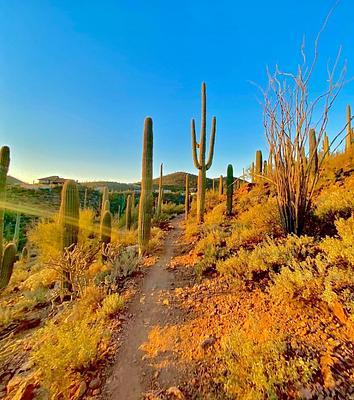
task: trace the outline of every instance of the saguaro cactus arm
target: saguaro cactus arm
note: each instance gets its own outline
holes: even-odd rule
[[[206,169],[209,170],[212,164],[214,152],[215,139],[216,125],[216,117],[213,117],[212,119],[212,123],[210,140],[210,144],[209,155],[208,160],[206,164]]]
[[[195,124],[195,120],[193,118],[191,121],[191,125],[192,143],[192,155],[194,164],[197,169],[201,169],[201,167],[198,160],[197,151],[198,144],[196,138]]]

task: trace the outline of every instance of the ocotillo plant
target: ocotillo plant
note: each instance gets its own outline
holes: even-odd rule
[[[69,247],[74,244],[77,244],[78,240],[79,224],[79,194],[78,190],[77,185],[73,180],[67,180],[64,185],[62,190],[61,199],[61,204],[59,214],[59,222],[61,229],[62,249]]]
[[[354,138],[352,138],[351,119],[351,110],[350,105],[347,105],[347,113],[346,118],[347,116],[346,127],[346,134],[345,147],[345,151],[348,152],[351,150],[352,142]]]
[[[189,174],[186,174],[185,181],[185,220],[189,219],[188,218],[190,206],[189,191]]]
[[[227,194],[227,198],[226,202],[227,206],[227,214],[228,216],[232,215],[233,199],[233,167],[230,163],[227,168],[227,176],[226,180]]]
[[[197,219],[199,223],[203,223],[205,204],[206,178],[206,171],[210,169],[213,160],[216,126],[216,119],[214,116],[212,120],[209,155],[206,163],[206,88],[205,83],[202,83],[202,103],[201,120],[200,141],[198,145],[196,138],[195,121],[193,118],[191,123],[192,143],[192,154],[195,167],[199,170],[198,175],[197,204]],[[199,148],[199,161],[197,154],[197,148]]]
[[[161,214],[162,205],[163,201],[163,163],[161,163],[160,168],[159,188],[158,195],[158,199],[156,212],[156,216],[159,217]]]
[[[138,234],[139,252],[140,256],[146,251],[150,237],[153,200],[152,195],[152,185],[153,163],[153,123],[151,117],[146,117],[144,125],[143,146],[142,165],[142,169],[141,192],[139,206]]]
[[[222,196],[223,194],[223,177],[224,176],[220,175],[219,180],[219,188],[218,186],[219,192],[219,196]]]
[[[105,249],[107,245],[111,242],[111,238],[112,220],[112,216],[110,212],[109,211],[105,211],[103,215],[101,220],[100,231],[100,238],[101,242],[103,245],[103,249]]]
[[[126,229],[129,230],[131,229],[132,217],[132,195],[128,195],[127,199],[126,210]]]
[[[13,267],[15,262],[16,256],[16,247],[14,243],[8,243],[4,250],[3,245],[4,214],[4,206],[6,194],[6,184],[7,176],[10,160],[10,150],[8,146],[3,146],[0,150],[0,289],[4,288],[8,285],[13,271]]]
[[[261,175],[262,175],[263,167],[262,154],[261,150],[257,150],[256,153],[255,173],[255,180],[259,180]]]
[[[311,173],[314,177],[317,174],[318,170],[318,161],[317,146],[316,133],[314,129],[310,129],[309,132],[309,160]]]

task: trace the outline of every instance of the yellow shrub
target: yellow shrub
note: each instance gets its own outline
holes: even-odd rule
[[[107,318],[113,315],[118,311],[122,309],[123,309],[125,301],[123,297],[116,293],[114,293],[104,298],[101,308],[99,311],[99,316],[103,318]]]
[[[247,400],[256,400],[277,399],[279,395],[287,397],[289,387],[299,387],[309,382],[318,369],[318,363],[309,355],[301,356],[287,352],[287,344],[285,338],[280,333],[268,328],[260,330],[259,322],[251,317],[244,327],[236,326],[231,335],[222,341],[222,358],[226,368],[226,373],[221,380],[228,395],[232,398]]]

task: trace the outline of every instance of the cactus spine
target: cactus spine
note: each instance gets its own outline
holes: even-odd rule
[[[158,199],[156,212],[156,216],[159,217],[161,214],[162,205],[163,201],[163,163],[161,163],[160,168],[159,188],[158,195]]]
[[[185,220],[189,219],[188,218],[190,206],[189,189],[189,174],[186,174],[185,181]]]
[[[228,216],[232,215],[233,199],[233,167],[230,163],[227,168],[227,177],[226,181],[227,191],[227,201],[226,199],[227,205],[227,214]]]
[[[147,117],[144,123],[143,148],[142,163],[142,169],[141,192],[139,206],[138,236],[139,250],[139,254],[141,255],[146,251],[150,237],[151,225],[152,209],[153,205],[152,190],[153,159],[153,122],[151,118]]]
[[[348,152],[351,150],[352,142],[354,138],[352,138],[353,132],[352,134],[351,123],[351,110],[350,105],[347,105],[347,112],[346,117],[347,115],[346,127],[347,135],[346,133],[345,147],[345,151]]]
[[[257,150],[256,153],[256,159],[255,168],[256,180],[259,180],[260,176],[262,175],[263,169],[262,153],[261,150]]]
[[[192,146],[192,154],[195,167],[199,170],[198,175],[197,204],[197,217],[198,223],[203,223],[205,204],[206,176],[206,171],[209,170],[212,164],[213,158],[215,140],[216,122],[216,117],[212,118],[209,155],[206,163],[206,87],[205,83],[202,83],[202,103],[201,120],[200,141],[199,145],[196,139],[195,122],[193,118],[191,122]],[[197,148],[199,148],[199,161],[197,155]]]
[[[10,150],[8,146],[3,146],[0,150],[0,290],[6,287],[10,281],[13,270],[13,268],[16,258],[16,253],[17,249],[14,243],[10,243],[6,245],[4,250],[3,243],[4,215],[4,207],[6,192],[6,184],[7,176],[10,160]]]
[[[127,199],[126,210],[126,229],[129,230],[131,229],[132,217],[132,195],[128,195]]]
[[[314,129],[310,129],[309,132],[309,155],[310,171],[313,176],[315,176],[318,172],[318,161],[317,146],[316,133]]]
[[[222,196],[223,194],[223,177],[224,176],[220,175],[219,180],[219,196]]]

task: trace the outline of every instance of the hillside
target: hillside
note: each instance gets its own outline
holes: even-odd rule
[[[163,185],[165,188],[179,190],[184,190],[185,186],[185,180],[186,172],[180,172],[177,172],[169,174],[163,176]],[[190,188],[194,189],[195,188],[196,190],[197,184],[197,175],[191,174],[189,174],[189,178]],[[212,179],[208,178],[207,179],[207,187],[212,187]],[[152,183],[157,186],[159,183],[159,178],[155,178]]]
[[[25,184],[24,182],[16,178],[11,176],[7,176],[7,184],[12,185],[17,185],[15,186]]]

